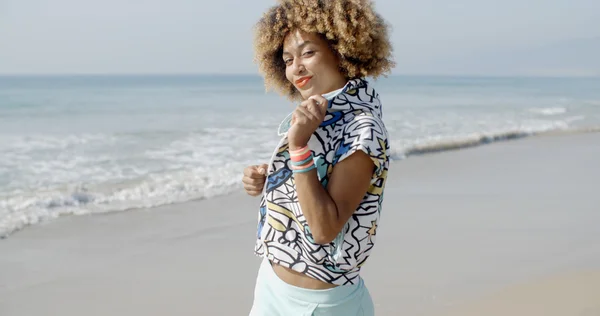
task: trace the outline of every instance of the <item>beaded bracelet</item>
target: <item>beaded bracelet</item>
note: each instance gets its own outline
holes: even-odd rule
[[[316,168],[314,164],[312,151],[307,147],[309,146],[305,146],[301,148],[296,150],[289,150],[292,169],[293,173],[304,173]]]

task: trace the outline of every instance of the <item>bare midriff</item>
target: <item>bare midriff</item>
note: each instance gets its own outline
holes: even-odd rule
[[[307,289],[320,290],[333,288],[338,286],[333,284],[323,282],[310,277],[304,274],[295,271],[272,262],[271,264],[275,273],[281,280],[290,285],[298,287]]]

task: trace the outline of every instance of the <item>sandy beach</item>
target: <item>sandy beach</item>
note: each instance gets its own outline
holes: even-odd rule
[[[461,150],[412,157],[392,164],[376,246],[363,275],[375,302],[377,315],[566,315],[589,316],[600,315],[600,196],[600,133],[542,136]],[[259,261],[253,254],[258,200],[240,193],[210,199],[155,208],[88,216],[72,216],[28,228],[0,241],[0,316],[57,315],[65,316],[94,315],[248,315]]]

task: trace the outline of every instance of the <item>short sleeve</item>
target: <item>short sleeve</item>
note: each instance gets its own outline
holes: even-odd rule
[[[358,150],[360,150],[367,154],[373,160],[375,167],[375,174],[379,178],[388,167],[389,161],[389,154],[388,133],[381,119],[370,114],[363,113],[352,118],[352,120],[346,123],[339,138],[339,142],[337,146],[335,158],[336,163],[344,160]]]

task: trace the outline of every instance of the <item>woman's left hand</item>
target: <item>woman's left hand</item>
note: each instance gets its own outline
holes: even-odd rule
[[[320,95],[316,95],[310,97],[299,105],[292,114],[291,125],[287,135],[290,149],[294,150],[303,147],[308,144],[308,142],[315,131],[323,121],[327,111],[328,101]]]

